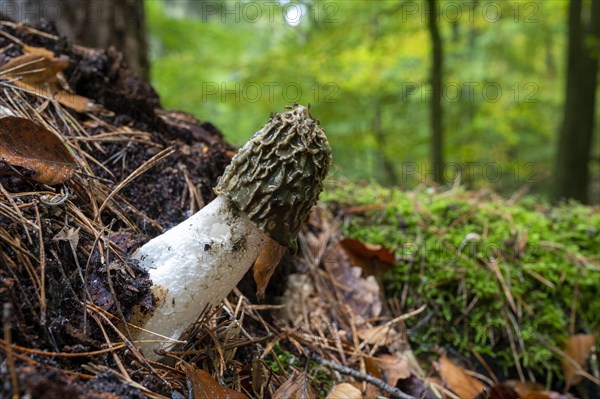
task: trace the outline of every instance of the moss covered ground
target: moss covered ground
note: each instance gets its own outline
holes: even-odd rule
[[[347,184],[329,188],[322,198],[331,208],[362,206],[362,210],[343,217],[342,231],[345,236],[358,239],[366,243],[383,245],[393,251],[396,257],[396,264],[386,272],[383,281],[387,301],[394,298],[404,312],[427,303],[428,311],[424,318],[408,320],[409,338],[416,353],[426,354],[437,348],[452,349],[468,357],[485,359],[504,375],[535,376],[539,382],[554,383],[561,378],[560,351],[562,340],[575,333],[597,334],[600,328],[600,213],[598,209],[571,202],[553,205],[534,197],[504,199],[490,192],[467,192],[459,188],[443,192],[427,189],[409,192],[375,186]]]

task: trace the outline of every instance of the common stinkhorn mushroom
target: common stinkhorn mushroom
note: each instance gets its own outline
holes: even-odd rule
[[[220,303],[237,284],[255,261],[263,249],[268,248],[271,239],[296,252],[296,237],[301,225],[318,199],[331,161],[331,151],[326,137],[317,120],[313,119],[305,106],[295,105],[289,111],[272,115],[268,123],[243,146],[225,170],[214,190],[218,197],[194,215],[165,233],[147,242],[133,255],[147,271],[154,285],[155,307],[138,325],[148,332],[137,334],[137,340],[143,341],[140,345],[147,357],[156,358],[155,349],[163,348],[170,340],[152,344],[146,341],[157,340],[157,333],[168,338],[176,339],[197,320],[202,311]]]

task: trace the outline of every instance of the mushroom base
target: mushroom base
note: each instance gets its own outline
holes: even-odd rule
[[[154,292],[159,292],[161,297],[156,299],[157,305],[150,314],[138,319],[137,325],[150,332],[141,331],[136,337],[136,341],[147,341],[152,340],[157,342],[140,342],[139,346],[150,360],[159,358],[153,349],[164,349],[176,340],[194,323],[205,309],[219,304],[232,290],[252,265],[269,239],[246,215],[241,212],[225,196],[218,196],[216,199],[188,219],[142,246],[133,256],[149,273],[155,288]]]

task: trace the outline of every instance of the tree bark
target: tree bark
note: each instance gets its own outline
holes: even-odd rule
[[[373,131],[376,142],[376,147],[379,154],[379,160],[385,176],[385,184],[392,186],[398,184],[398,178],[394,164],[389,158],[386,153],[387,142],[382,123],[382,107],[379,101],[375,99],[375,109],[373,121]]]
[[[432,47],[432,60],[430,80],[432,88],[432,93],[430,101],[432,134],[431,139],[431,159],[433,170],[434,181],[439,184],[443,184],[443,171],[444,167],[443,146],[443,130],[442,119],[443,113],[441,100],[442,82],[443,55],[442,42],[438,25],[437,8],[437,4],[436,0],[427,0],[429,7],[428,29],[431,37]]]
[[[594,127],[598,64],[598,54],[593,54],[590,44],[600,41],[600,1],[592,1],[590,5],[584,9],[581,0],[571,0],[569,5],[567,74],[563,121],[560,129],[555,167],[554,199],[561,199],[571,198],[584,202],[588,201],[589,166]],[[587,28],[583,22],[582,11],[589,13],[585,19],[590,21]]]
[[[65,36],[75,43],[90,47],[105,48],[112,46],[123,53],[124,58],[130,68],[148,81],[149,76],[149,68],[143,0],[104,0],[100,1],[84,0],[68,0],[64,1],[46,0],[2,0],[2,11],[8,17],[16,21],[26,20],[32,22],[42,19],[55,23],[59,33]]]

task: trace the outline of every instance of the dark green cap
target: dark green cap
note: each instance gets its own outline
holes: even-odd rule
[[[298,231],[312,208],[316,203],[323,188],[323,182],[327,174],[331,160],[331,150],[323,129],[319,125],[318,120],[312,118],[307,107],[295,104],[289,111],[272,115],[268,123],[249,140],[239,151],[225,170],[214,190],[219,195],[226,196],[265,233],[276,241],[296,252],[297,248],[296,239]]]

